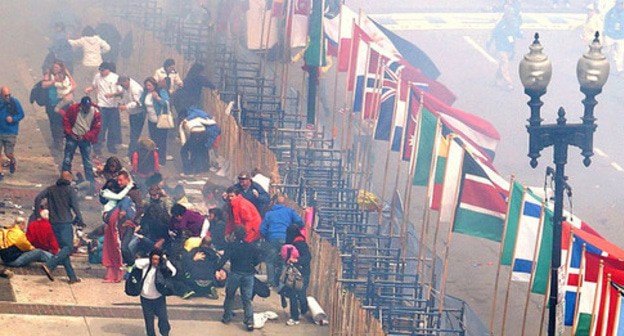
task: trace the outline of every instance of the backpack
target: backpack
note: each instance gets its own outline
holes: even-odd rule
[[[126,295],[135,297],[140,295],[143,285],[145,277],[143,277],[143,270],[135,266],[129,274],[126,280],[125,285],[124,292],[125,290]],[[150,271],[151,265],[147,269],[146,275]]]
[[[30,104],[35,103],[40,106],[46,106],[49,102],[49,88],[43,88],[42,85],[42,81],[40,81],[35,84],[31,90],[30,97]]]
[[[303,289],[304,283],[303,275],[299,269],[295,264],[289,263],[283,270],[280,278],[280,282],[284,287],[289,289],[298,291]]]

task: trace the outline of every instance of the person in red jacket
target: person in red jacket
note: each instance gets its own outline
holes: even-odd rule
[[[226,228],[225,233],[227,238],[232,233],[237,225],[241,225],[245,227],[247,232],[244,241],[248,243],[252,243],[257,241],[261,238],[260,229],[260,225],[262,220],[255,206],[243,197],[238,190],[233,187],[231,187],[226,190],[228,200],[229,200],[231,211]]]
[[[61,171],[71,171],[71,167],[76,148],[80,149],[86,180],[90,182],[91,186],[90,194],[95,191],[95,178],[93,172],[93,167],[91,159],[92,145],[97,143],[99,134],[101,127],[101,116],[99,108],[91,102],[91,98],[86,96],[81,99],[80,103],[72,104],[65,111],[61,110],[63,117],[63,126],[66,139],[64,154]]]
[[[49,211],[46,208],[40,211],[40,217],[29,223],[27,227],[26,237],[34,247],[50,252],[55,255],[59,252],[59,246],[48,218]]]

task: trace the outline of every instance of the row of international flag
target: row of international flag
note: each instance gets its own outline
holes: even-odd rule
[[[401,158],[409,163],[413,186],[426,186],[428,206],[439,213],[439,221],[451,223],[452,231],[501,242],[500,265],[510,266],[511,280],[528,283],[531,293],[546,295],[549,288],[553,230],[553,209],[546,196],[535,189],[525,187],[517,181],[510,181],[500,176],[493,165],[494,152],[500,137],[495,128],[484,119],[452,107],[455,96],[443,85],[426,75],[415,65],[406,60],[383,28],[365,16],[358,15],[343,5],[340,17],[325,21],[325,34],[336,49],[333,54],[338,58],[337,70],[346,73],[348,91],[353,92],[352,112],[374,124],[374,138],[379,141],[391,141],[391,151],[399,152]],[[624,250],[607,241],[582,220],[566,212],[562,240],[562,264],[565,270],[565,324],[573,328],[573,335],[624,335]]]
[[[552,251],[553,211],[547,197],[535,189],[526,187],[516,180],[510,181],[500,176],[493,165],[494,153],[501,136],[489,121],[451,106],[456,96],[436,79],[440,74],[427,55],[414,46],[390,32],[369,18],[342,5],[337,16],[327,17],[327,7],[323,5],[326,10],[323,22],[323,30],[328,54],[337,57],[336,71],[347,75],[347,89],[351,94],[351,112],[374,125],[374,140],[390,142],[389,146],[404,161],[409,162],[411,185],[426,187],[428,207],[439,212],[438,221],[451,223],[451,231],[496,241],[501,243],[499,265],[510,267],[510,280],[528,283],[530,293],[547,295]],[[562,241],[562,262],[565,272],[565,324],[572,327],[574,335],[624,335],[624,260],[624,250],[607,241],[587,224],[569,213],[565,213]],[[270,15],[286,18],[286,29],[290,47],[304,46],[303,32],[311,14],[312,0],[273,0]]]

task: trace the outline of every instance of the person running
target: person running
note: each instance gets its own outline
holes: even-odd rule
[[[11,96],[10,88],[4,85],[0,90],[0,158],[1,159],[2,150],[9,160],[9,170],[12,175],[16,170],[16,161],[14,151],[19,130],[19,123],[24,117],[24,112],[20,102],[15,98]],[[3,164],[0,164],[0,181],[4,179]]]
[[[168,319],[166,297],[158,289],[156,285],[157,272],[168,273],[171,277],[175,276],[177,270],[165,257],[162,251],[158,249],[154,249],[149,254],[149,258],[143,258],[135,260],[135,266],[142,270],[143,285],[140,295],[140,300],[143,313],[147,336],[155,336],[154,317],[158,317],[158,326],[160,334],[164,336],[169,335],[171,328]]]
[[[68,278],[68,283],[73,284],[82,281],[76,275],[71,262],[70,258],[73,248],[73,235],[72,224],[75,223],[80,226],[84,226],[84,222],[79,208],[78,197],[75,190],[71,185],[73,177],[70,171],[63,171],[60,177],[55,184],[47,188],[37,195],[35,199],[34,209],[40,209],[43,199],[47,199],[49,214],[49,219],[52,225],[52,228],[60,247],[60,251],[40,267],[51,282],[55,280],[51,272],[60,264],[64,265]],[[41,214],[35,213],[37,219]]]
[[[234,241],[227,245],[223,258],[220,261],[216,268],[218,272],[223,271],[223,267],[227,261],[230,261],[230,272],[227,279],[226,288],[226,295],[224,303],[224,313],[221,321],[225,324],[229,324],[233,316],[233,305],[236,292],[240,287],[241,299],[243,304],[244,314],[244,318],[243,322],[248,331],[253,331],[253,309],[252,302],[255,267],[260,261],[258,251],[254,244],[249,243],[244,240],[247,234],[245,227],[241,226],[237,226],[234,231]]]

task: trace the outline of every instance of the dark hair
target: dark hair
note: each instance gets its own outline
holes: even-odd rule
[[[154,249],[150,251],[149,256],[150,261],[153,256],[156,255],[160,256],[162,259],[163,253],[163,251],[161,249],[155,248]]]
[[[147,178],[145,182],[145,185],[149,188],[153,186],[158,186],[159,183],[163,181],[163,178],[161,173],[157,172]]]
[[[247,232],[245,227],[241,225],[237,225],[233,231],[234,237],[237,240],[242,240],[246,237],[247,233]]]
[[[215,219],[216,219],[219,221],[225,221],[225,215],[222,209],[218,208],[212,208],[208,210],[209,213],[214,215]]]
[[[232,187],[228,187],[226,191],[227,194],[231,193],[235,193],[237,195],[241,194],[240,193],[239,189],[234,187],[235,186],[230,186]]]
[[[296,238],[300,236],[303,237],[301,233],[301,229],[298,225],[294,224],[292,224],[287,228],[286,233],[286,238],[285,243],[288,244],[292,244]]]
[[[96,34],[96,32],[93,27],[89,26],[86,26],[82,31],[82,36],[88,36],[86,37],[95,36]]]
[[[107,159],[105,164],[103,168],[103,174],[108,174],[112,175],[106,177],[109,178],[116,176],[123,168],[122,162],[119,158],[115,156],[112,156]],[[113,165],[117,166],[117,167],[114,171]]]
[[[163,64],[163,68],[166,68],[172,65],[175,65],[175,61],[173,59],[169,58],[170,59],[166,59]]]
[[[145,87],[148,82],[152,84],[154,88],[154,90],[158,90],[159,86],[158,87],[158,82],[156,81],[154,77],[147,77],[143,83]]]
[[[171,213],[172,217],[182,216],[188,210],[184,206],[178,203],[177,203],[173,205],[171,209]]]

